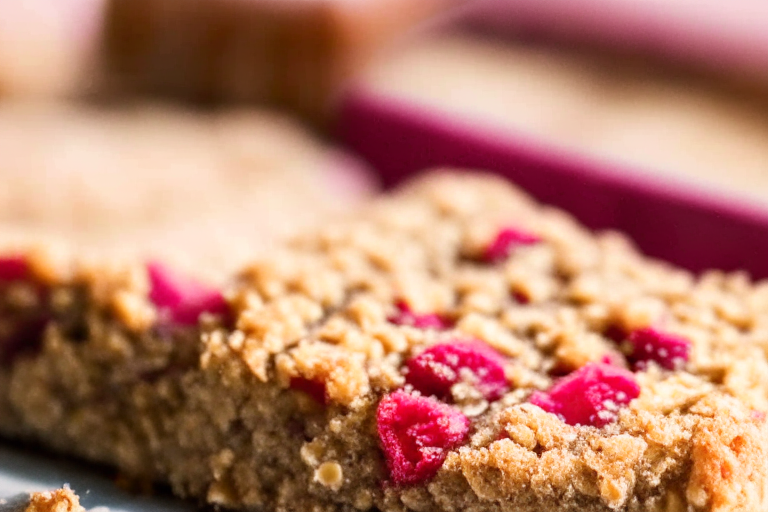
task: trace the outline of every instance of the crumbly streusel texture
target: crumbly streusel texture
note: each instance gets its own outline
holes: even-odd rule
[[[768,510],[768,425],[768,283],[751,283],[745,275],[712,272],[700,277],[641,256],[626,238],[616,233],[591,234],[562,212],[543,207],[497,178],[441,172],[427,175],[355,216],[293,240],[270,257],[243,269],[222,296],[173,277],[158,265],[97,265],[55,260],[45,251],[20,253],[6,266],[0,312],[3,369],[0,373],[0,429],[5,435],[38,440],[58,450],[117,466],[130,475],[169,481],[176,493],[232,509],[292,511],[572,511],[747,512]]]
[[[0,499],[0,510],[7,512],[86,512],[79,502],[79,497],[67,486],[55,490],[38,492],[19,495],[9,499]]]
[[[63,488],[52,491],[32,493],[30,497],[30,503],[25,512],[85,512],[85,509],[80,505],[78,496],[69,488]]]

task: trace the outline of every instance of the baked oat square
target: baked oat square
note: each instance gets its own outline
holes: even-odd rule
[[[624,235],[587,232],[565,213],[539,205],[502,180],[483,175],[445,172],[427,175],[394,194],[378,200],[353,217],[299,237],[239,273],[223,290],[208,288],[160,264],[96,265],[69,259],[57,266],[45,251],[16,253],[1,260],[0,322],[3,369],[0,373],[0,429],[8,437],[35,439],[61,451],[116,466],[127,474],[169,482],[178,495],[238,510],[541,512],[675,511],[726,512],[767,510],[768,394],[768,284],[751,282],[746,275],[709,272],[701,277],[641,255]]]

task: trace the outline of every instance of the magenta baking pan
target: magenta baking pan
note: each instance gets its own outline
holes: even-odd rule
[[[768,80],[768,1],[764,0],[476,0],[467,12],[464,20],[467,24],[518,37],[552,39],[593,44],[610,48],[650,55],[726,73],[764,81]]]
[[[755,278],[768,278],[768,210],[758,205],[701,188],[692,183],[653,176],[630,169],[621,169],[554,149],[536,141],[508,132],[497,132],[368,92],[359,86],[347,94],[343,102],[339,119],[338,134],[347,147],[361,156],[379,171],[386,186],[392,186],[423,169],[435,166],[455,166],[493,171],[510,179],[543,202],[565,209],[592,229],[613,228],[629,234],[644,252],[696,272],[707,269],[746,270]]]

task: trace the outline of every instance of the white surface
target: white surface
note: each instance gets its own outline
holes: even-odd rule
[[[99,469],[84,465],[64,462],[38,454],[15,448],[7,444],[0,444],[0,497],[8,497],[24,492],[44,490],[58,488],[67,483],[77,492],[83,505],[87,508],[106,506],[112,512],[191,512],[197,510],[193,504],[168,497],[153,498],[133,495],[117,488],[111,478],[99,474]]]

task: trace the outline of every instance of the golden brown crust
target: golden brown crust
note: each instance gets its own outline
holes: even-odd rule
[[[735,404],[730,407],[720,407],[711,399],[704,399],[696,406],[707,418],[701,421],[694,431],[691,441],[691,457],[693,466],[686,490],[687,500],[697,507],[714,511],[736,511],[761,510],[768,506],[766,494],[766,461],[767,450],[765,442],[767,430],[764,419],[744,417],[745,412]]]
[[[67,487],[52,491],[38,492],[30,494],[30,502],[24,512],[85,512],[85,509],[80,505],[78,496]]]

